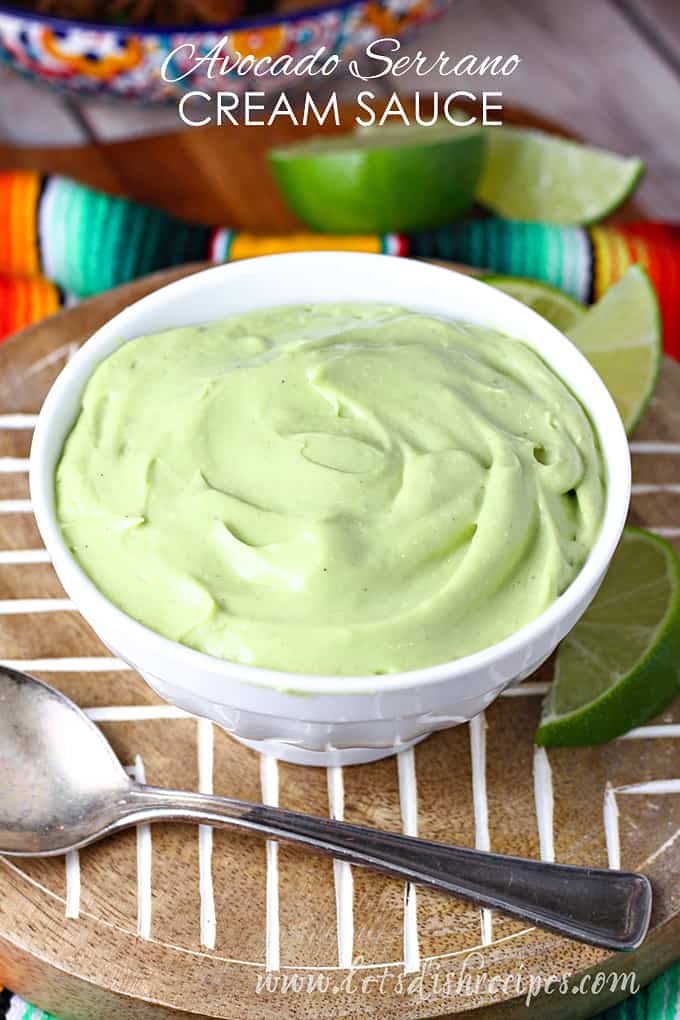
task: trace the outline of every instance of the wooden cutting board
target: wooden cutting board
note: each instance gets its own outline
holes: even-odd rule
[[[356,115],[363,113],[355,104],[347,103],[340,107],[340,129],[331,123],[296,127],[284,119],[269,127],[217,126],[186,129],[158,136],[72,147],[19,147],[0,144],[0,169],[27,169],[70,176],[93,187],[162,208],[185,220],[271,234],[300,228],[300,223],[286,208],[276,188],[265,157],[270,146],[286,144],[313,134],[335,134],[353,129]],[[575,135],[536,113],[505,105],[503,122],[536,128],[569,137]],[[630,201],[617,215],[616,220],[636,217],[634,206]],[[456,105],[479,116],[480,105],[462,100]],[[422,97],[422,116],[428,117],[432,106],[427,97]],[[403,106],[413,113],[413,100],[403,96]],[[384,107],[385,99],[372,104],[378,112]]]
[[[53,379],[71,353],[95,328],[131,301],[180,274],[160,274],[83,303],[15,336],[0,347],[0,657],[56,684],[97,718],[123,763],[154,784],[207,788],[236,797],[262,799],[263,782],[284,806],[399,831],[404,817],[417,817],[418,832],[425,837],[558,861],[644,870],[655,884],[655,908],[650,936],[638,953],[614,955],[573,942],[421,888],[407,897],[402,883],[286,848],[275,849],[238,834],[167,825],[127,832],[71,857],[36,861],[0,859],[0,980],[64,1020],[150,1020],[209,1017],[237,1020],[290,1020],[368,1017],[393,1020],[472,1014],[497,1019],[526,1017],[525,997],[532,981],[566,973],[569,989],[598,972],[610,975],[634,971],[643,985],[680,954],[680,702],[649,726],[603,748],[535,751],[532,741],[549,666],[470,724],[437,734],[400,758],[342,770],[305,769],[260,759],[211,724],[186,717],[160,702],[139,677],[111,657],[79,615],[61,602],[65,595],[45,558],[30,508],[26,467],[35,416]],[[680,366],[666,361],[656,398],[633,444],[635,521],[680,536]],[[600,992],[540,995],[532,1005],[532,1018],[588,1017],[626,993]]]

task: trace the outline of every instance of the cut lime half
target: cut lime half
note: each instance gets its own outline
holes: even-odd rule
[[[592,307],[566,331],[568,336],[588,359],[606,384],[617,406],[628,434],[632,432],[639,421],[654,391],[662,359],[662,327],[658,300],[653,286],[645,270],[636,264]]]
[[[559,289],[543,282],[527,278],[496,275],[482,277],[483,281],[503,291],[528,306],[565,333],[586,313],[585,307]]]
[[[474,127],[456,127],[446,121],[428,127],[408,126],[361,129],[351,134],[332,137],[322,137],[269,151],[269,161],[274,177],[290,209],[311,229],[322,232],[363,234],[412,231],[426,229],[456,220],[473,204],[483,164],[486,136],[482,129]]]
[[[479,200],[501,217],[517,220],[539,221],[560,224],[587,224],[601,220],[621,204],[634,190],[644,170],[644,163],[638,158],[629,158],[567,140],[539,131],[505,126],[487,128],[487,154],[478,192]]]
[[[659,537],[640,529],[627,527],[600,590],[588,610],[560,646],[556,660],[554,681],[544,702],[542,719],[536,735],[536,743],[545,746],[574,746],[598,744],[611,740],[644,723],[657,714],[680,693],[680,564],[673,547]]]

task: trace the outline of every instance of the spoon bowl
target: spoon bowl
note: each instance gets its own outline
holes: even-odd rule
[[[71,702],[52,687],[23,673],[4,667],[0,671],[0,774],[3,778],[0,800],[0,852],[12,854],[62,854],[67,846],[89,842],[113,824],[133,785],[109,745],[95,725]]]
[[[651,914],[651,886],[646,877],[630,873],[569,866],[502,856],[252,803],[188,791],[175,791],[147,786],[129,779],[102,733],[73,702],[45,683],[11,669],[0,667],[0,852],[20,856],[47,856],[72,851],[140,821],[173,820],[241,828],[272,838],[299,843],[324,854],[410,881],[431,886],[490,908],[497,908],[538,925],[593,944],[617,949],[636,948],[644,939]]]

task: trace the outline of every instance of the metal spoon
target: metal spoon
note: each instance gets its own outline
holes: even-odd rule
[[[22,856],[49,856],[77,849],[139,822],[173,820],[249,829],[265,836],[303,844],[314,850],[406,880],[434,887],[485,907],[496,908],[537,925],[589,943],[615,949],[632,949],[640,945],[648,929],[651,907],[651,885],[644,875],[554,864],[498,855],[429,841],[271,807],[197,793],[156,788],[131,781],[100,731],[76,705],[49,685],[22,673],[0,666],[0,853]]]

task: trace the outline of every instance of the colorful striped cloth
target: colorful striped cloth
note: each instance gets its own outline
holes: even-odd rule
[[[279,252],[338,249],[388,253],[449,260],[501,274],[532,277],[555,285],[586,304],[598,299],[629,265],[640,261],[648,271],[660,297],[667,351],[680,358],[680,226],[652,223],[584,228],[483,219],[417,234],[362,237],[302,234],[268,237],[186,223],[153,208],[98,192],[65,178],[15,172],[0,174],[0,340],[59,309],[68,297],[87,297],[156,270],[196,260],[225,261]],[[680,967],[679,963],[641,992],[602,1015],[603,1020],[680,1020]],[[54,1020],[6,990],[0,990],[0,1020]]]
[[[346,236],[303,234],[264,236],[186,223],[155,209],[95,191],[61,176],[41,178],[33,173],[0,173],[0,338],[59,308],[66,294],[84,298],[156,270],[195,260],[225,261],[284,251],[338,249],[381,252],[449,260],[503,274],[532,277],[553,284],[585,303],[594,301],[635,262],[646,267],[660,297],[668,352],[680,358],[680,225],[640,222],[622,226],[570,227],[482,218],[412,235]]]

